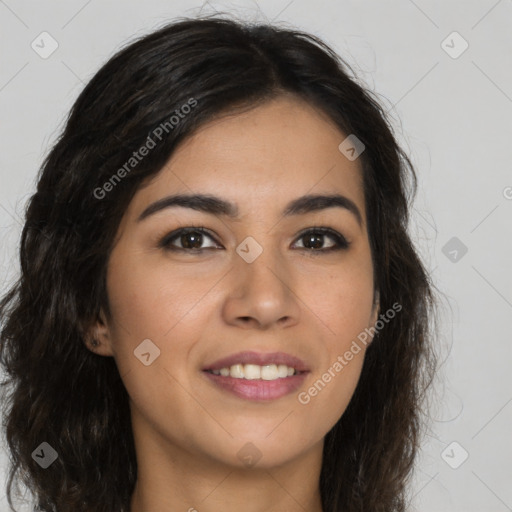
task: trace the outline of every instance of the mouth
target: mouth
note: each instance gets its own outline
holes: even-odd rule
[[[302,360],[285,353],[270,353],[242,352],[214,362],[201,370],[209,381],[222,391],[226,391],[239,397],[248,400],[265,401],[274,400],[296,391],[302,384],[307,375],[310,371]]]

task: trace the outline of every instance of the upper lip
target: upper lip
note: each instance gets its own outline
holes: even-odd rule
[[[279,365],[285,365],[295,369],[298,371],[309,371],[309,369],[306,365],[306,363],[299,358],[283,352],[279,352],[265,353],[249,351],[243,351],[218,360],[204,367],[203,370],[219,370],[237,364],[253,364],[263,366],[272,364]]]

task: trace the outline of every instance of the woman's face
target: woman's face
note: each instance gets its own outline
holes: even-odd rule
[[[113,322],[95,326],[101,345],[95,352],[114,356],[130,399],[135,440],[142,446],[240,467],[256,463],[261,467],[272,467],[320,449],[324,437],[344,412],[356,388],[366,348],[360,341],[356,352],[353,342],[361,332],[375,324],[377,312],[373,307],[373,271],[366,222],[363,185],[359,159],[351,161],[337,148],[346,137],[329,119],[298,99],[283,96],[253,110],[207,123],[178,148],[161,172],[134,196],[124,216],[108,266],[107,285]],[[179,205],[165,199],[177,195],[190,197]],[[189,234],[176,234],[177,229],[195,227]],[[338,200],[314,200],[316,196],[336,196]],[[289,377],[290,367],[301,372]]]

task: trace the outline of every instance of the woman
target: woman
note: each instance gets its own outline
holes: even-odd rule
[[[407,504],[406,484],[419,443],[422,398],[435,370],[430,330],[434,302],[431,282],[407,234],[409,203],[417,183],[410,161],[396,142],[378,102],[348,74],[348,65],[315,36],[271,26],[256,26],[217,17],[179,20],[127,46],[102,67],[76,100],[62,135],[45,161],[27,211],[20,252],[22,276],[2,300],[1,361],[6,373],[4,407],[7,442],[13,461],[8,489],[19,479],[35,494],[39,510],[65,512],[194,510],[297,511],[403,511]]]

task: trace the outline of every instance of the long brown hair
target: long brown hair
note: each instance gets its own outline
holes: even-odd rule
[[[113,358],[96,356],[83,345],[86,330],[97,318],[101,307],[109,314],[105,275],[114,236],[130,200],[145,180],[157,174],[180,142],[203,123],[234,107],[249,108],[285,92],[295,94],[325,112],[345,134],[354,134],[366,147],[361,155],[368,229],[381,312],[398,302],[403,310],[383,326],[367,351],[359,383],[348,408],[326,437],[320,484],[324,512],[400,512],[407,506],[406,485],[420,440],[423,397],[436,368],[430,326],[434,311],[433,286],[407,232],[410,206],[416,187],[416,176],[410,161],[396,141],[385,112],[376,96],[359,83],[351,69],[330,47],[313,35],[276,26],[245,23],[221,16],[179,19],[123,48],[100,69],[75,101],[62,134],[41,166],[36,190],[29,202],[20,247],[21,276],[0,301],[1,329],[0,362],[6,374],[2,384],[5,435],[11,458],[7,495],[11,506],[14,483],[21,482],[34,494],[39,508],[47,512],[128,512],[137,473],[127,394]],[[158,126],[168,122],[161,139],[145,158],[124,173],[117,172]],[[44,441],[57,451],[59,457],[45,470],[36,463],[32,453]],[[169,123],[170,117],[193,98],[198,104],[175,124]],[[123,177],[112,184],[113,174]]]

